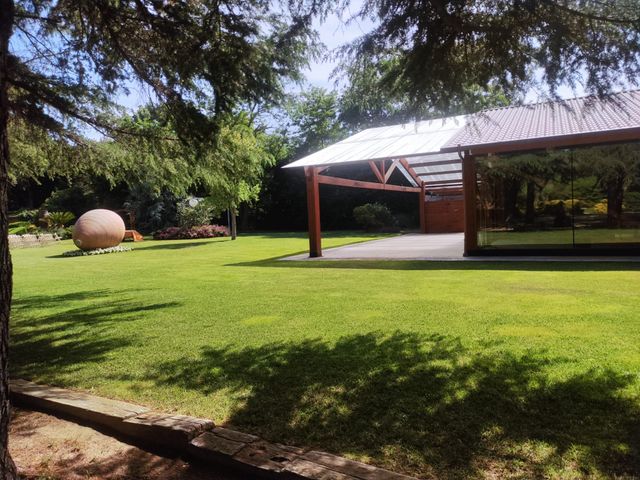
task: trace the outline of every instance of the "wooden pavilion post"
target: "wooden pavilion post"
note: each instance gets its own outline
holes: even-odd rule
[[[322,257],[321,238],[320,207],[319,194],[318,167],[305,167],[306,186],[307,194],[308,220],[309,252],[309,257]]]
[[[464,199],[464,216],[465,226],[464,249],[464,256],[470,255],[478,247],[477,240],[477,215],[476,211],[477,191],[477,181],[475,163],[474,158],[467,150],[462,159],[463,193]]]
[[[425,182],[421,180],[420,184],[419,203],[420,227],[420,232],[424,234],[428,233],[427,232],[426,213],[426,204],[425,206],[426,198],[426,189]]]

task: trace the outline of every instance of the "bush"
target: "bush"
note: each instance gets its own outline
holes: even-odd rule
[[[127,199],[124,203],[124,208],[134,214],[135,222],[135,227],[138,231],[148,233],[162,229],[177,224],[177,201],[175,196],[171,192],[165,191],[158,193],[153,191],[148,187],[143,185],[131,188]]]
[[[207,226],[213,214],[213,209],[203,199],[193,198],[193,197],[178,204],[177,211],[177,218],[179,226],[187,229],[198,226]]]
[[[551,215],[553,215],[558,212],[559,206],[576,215],[583,215],[586,205],[586,203],[580,199],[566,199],[564,200],[550,200],[543,203],[541,213]]]
[[[69,211],[78,216],[87,211],[97,207],[98,205],[95,194],[92,188],[84,184],[80,184],[64,189],[54,190],[49,197],[44,203],[41,208],[50,211],[62,212]]]
[[[8,235],[16,235],[33,234],[37,233],[40,229],[34,224],[28,221],[19,221],[15,222],[9,223],[8,228]]]
[[[605,198],[604,200],[598,203],[597,203],[590,209],[590,213],[594,214],[603,215],[607,214],[608,212],[608,202]]]
[[[33,223],[35,224],[38,220],[38,215],[39,213],[37,209],[23,209],[18,211],[10,213],[9,218],[17,221],[21,221]]]
[[[50,229],[56,230],[60,230],[62,229],[75,219],[75,215],[71,212],[67,211],[57,211],[55,212],[50,212],[45,216],[45,220],[47,220]]]
[[[72,227],[62,227],[64,228],[60,228],[52,230],[53,233],[56,234],[59,238],[63,240],[72,238],[73,231]]]
[[[629,192],[629,191],[625,193],[624,208],[630,211],[635,212],[640,212],[640,192]]]
[[[353,215],[356,222],[363,228],[367,230],[382,230],[395,227],[396,223],[391,212],[387,206],[379,203],[370,203],[354,208]]]
[[[171,227],[155,232],[153,238],[157,240],[192,239],[207,238],[230,236],[227,227],[218,225],[201,225],[188,228],[178,227]]]

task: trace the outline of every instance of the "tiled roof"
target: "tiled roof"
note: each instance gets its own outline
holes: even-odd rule
[[[528,141],[585,135],[593,133],[612,132],[640,128],[640,91],[637,90],[613,94],[605,98],[587,97],[519,106],[506,107],[487,110],[468,117],[466,125],[443,146],[443,151],[464,150],[476,147],[500,144],[502,148],[511,143],[518,144]]]

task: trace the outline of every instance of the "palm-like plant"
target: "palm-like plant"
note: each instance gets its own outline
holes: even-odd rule
[[[64,211],[60,212],[50,212],[47,217],[50,227],[54,229],[60,229],[64,227],[75,219],[75,215],[68,211]]]

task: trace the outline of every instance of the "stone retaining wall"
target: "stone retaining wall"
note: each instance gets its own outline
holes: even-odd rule
[[[48,245],[60,240],[62,239],[55,233],[53,234],[38,234],[12,235],[8,235],[9,247],[12,248],[21,248],[38,247]]]

